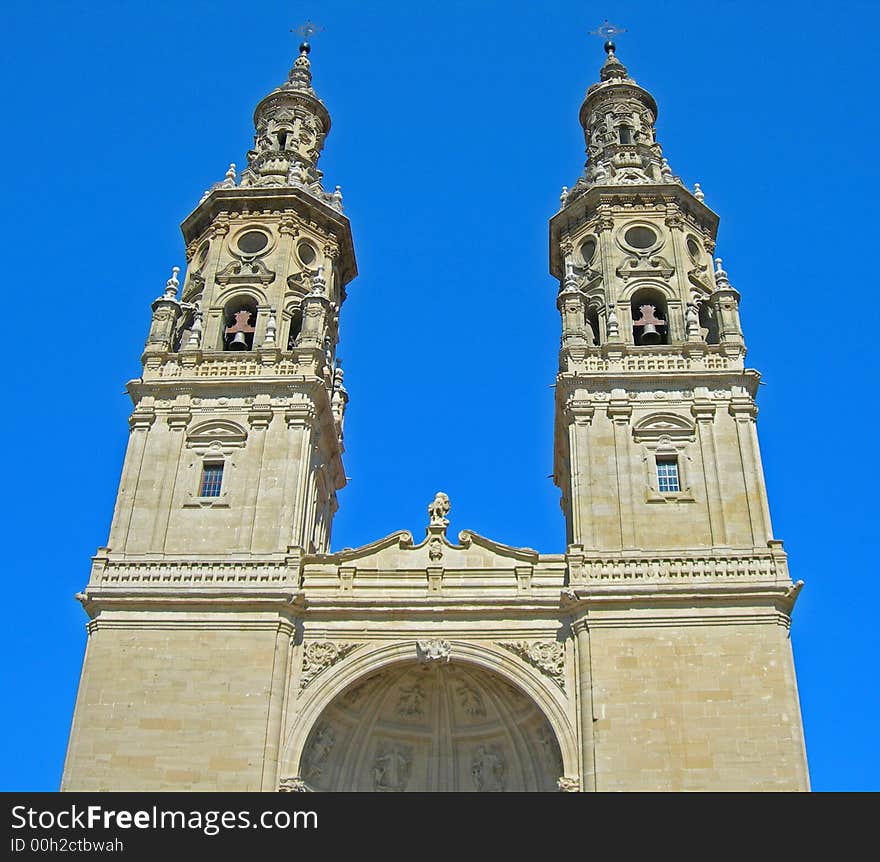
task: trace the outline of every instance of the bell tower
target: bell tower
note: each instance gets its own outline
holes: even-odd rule
[[[331,122],[328,110],[312,88],[308,41],[304,43],[286,82],[262,99],[254,112],[255,142],[239,180],[232,164],[223,181],[210,188],[182,224],[188,267],[180,297],[176,270],[152,308],[152,323],[143,356],[143,375],[128,386],[134,405],[131,436],[107,551],[112,557],[152,557],[158,561],[183,554],[284,554],[291,548],[307,552],[327,551],[337,492],[344,485],[342,429],[347,396],[336,356],[339,312],[356,269],[349,222],[343,213],[341,191],[325,192],[317,164]]]
[[[560,281],[558,305],[563,321],[556,394],[555,482],[561,488],[569,548],[600,553],[670,551],[782,550],[772,533],[755,427],[758,372],[744,367],[745,347],[738,311],[740,298],[718,260],[712,263],[719,217],[706,205],[699,184],[691,192],[672,171],[654,134],[658,108],[653,97],[630,77],[609,40],[599,81],[589,88],[579,113],[588,156],[584,173],[571,189],[563,189],[560,209],[550,223],[550,270]]]
[[[357,270],[349,221],[343,212],[341,189],[326,192],[318,162],[331,122],[327,108],[314,92],[307,40],[302,45],[286,81],[260,101],[254,113],[255,139],[239,178],[233,163],[222,181],[209,188],[182,224],[188,268],[181,288],[177,267],[154,303],[140,377],[127,385],[133,403],[128,444],[107,546],[97,550],[87,588],[77,596],[89,616],[88,641],[62,784],[63,789],[275,789],[290,658],[296,633],[302,558],[328,552],[338,492],[346,483],[342,462],[344,414],[348,398],[336,354],[340,311]]]

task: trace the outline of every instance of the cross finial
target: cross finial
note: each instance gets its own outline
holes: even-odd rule
[[[590,31],[590,35],[594,35],[606,39],[604,47],[607,54],[613,54],[616,46],[613,40],[616,36],[627,32],[626,28],[620,28],[606,20],[595,30]]]
[[[309,41],[314,35],[324,30],[324,28],[310,20],[306,20],[306,22],[294,28],[291,28],[290,32],[298,34],[303,40],[300,46],[300,53],[308,54],[311,49]]]

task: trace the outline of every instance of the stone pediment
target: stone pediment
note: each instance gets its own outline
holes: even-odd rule
[[[409,531],[399,531],[375,542],[356,548],[346,548],[330,556],[326,561],[335,563],[341,567],[353,567],[360,571],[403,571],[424,570],[430,567],[441,566],[447,569],[512,570],[519,566],[536,564],[540,555],[533,549],[511,547],[466,530],[459,533],[458,543],[451,543],[445,534],[445,527],[432,526],[427,529],[425,538],[417,545]]]

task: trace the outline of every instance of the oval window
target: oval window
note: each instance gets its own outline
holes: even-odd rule
[[[629,227],[624,236],[625,242],[633,248],[642,249],[651,248],[657,241],[657,234],[649,228],[642,226]]]
[[[592,260],[596,251],[596,238],[590,237],[582,244],[580,249],[583,260],[585,264],[589,264]]]
[[[210,243],[206,242],[201,245],[196,254],[194,259],[193,264],[196,269],[200,268],[204,263],[207,257]]]
[[[317,253],[314,247],[309,242],[302,242],[298,247],[298,254],[301,261],[306,267],[311,267],[317,259]]]
[[[237,240],[238,249],[245,254],[256,254],[265,249],[269,243],[269,239],[267,235],[261,231],[251,230],[240,235]]]
[[[698,261],[702,251],[698,243],[695,238],[689,236],[686,241],[687,249],[690,255],[694,261]]]

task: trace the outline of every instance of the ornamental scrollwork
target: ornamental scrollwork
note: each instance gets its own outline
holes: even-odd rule
[[[551,679],[564,691],[565,687],[565,676],[564,672],[565,662],[564,645],[556,641],[518,641],[514,642],[501,642],[501,646],[518,655]]]
[[[328,641],[318,641],[307,643],[303,650],[302,671],[300,682],[300,688],[305,689],[312,681],[318,675],[327,668],[339,661],[361,645],[348,643],[336,643]]]

